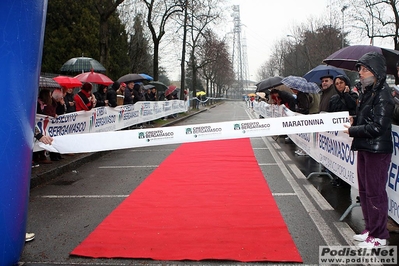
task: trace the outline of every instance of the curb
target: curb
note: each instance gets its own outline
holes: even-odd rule
[[[32,169],[31,173],[30,186],[31,189],[45,184],[50,181],[60,176],[61,175],[72,171],[86,163],[99,158],[111,151],[105,151],[103,152],[99,152],[83,154],[76,155],[72,158],[61,164],[55,167],[47,166],[39,166],[43,168],[48,168],[43,171],[39,172]],[[195,115],[206,111],[210,109],[215,107],[217,105],[213,105],[208,108],[203,109],[186,116],[180,118],[174,119],[174,120],[164,124],[159,127],[165,127],[173,125],[177,123]]]

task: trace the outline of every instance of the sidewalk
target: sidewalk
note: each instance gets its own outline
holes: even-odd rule
[[[73,155],[65,154],[62,155],[63,159],[59,161],[54,161],[50,164],[40,164],[38,167],[32,168],[31,174],[30,189],[42,185],[52,180],[65,173],[74,171],[82,165],[86,163],[101,157],[107,153],[106,151],[103,152],[90,153],[72,154]],[[211,108],[215,107],[215,105],[207,107],[198,110],[191,110],[185,114],[181,114],[176,118],[169,118],[161,123],[155,123],[153,127],[165,127],[173,125],[178,122],[197,114],[208,110]]]

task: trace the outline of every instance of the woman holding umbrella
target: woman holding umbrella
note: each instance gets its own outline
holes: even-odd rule
[[[356,113],[356,117],[351,117],[351,124],[344,132],[353,138],[351,149],[357,151],[357,174],[359,186],[359,193],[361,206],[365,222],[365,230],[359,234],[353,236],[354,240],[359,241],[359,247],[364,248],[372,248],[385,246],[389,237],[389,233],[386,227],[388,219],[388,199],[386,190],[386,186],[393,148],[392,135],[392,126],[391,121],[394,108],[394,101],[391,94],[391,90],[386,83],[386,60],[381,54],[374,52],[364,54],[359,60],[356,65],[359,73],[360,83],[358,87],[360,92],[358,104]]]

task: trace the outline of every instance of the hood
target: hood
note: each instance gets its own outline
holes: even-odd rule
[[[383,55],[375,52],[369,52],[371,53],[367,53],[361,57],[358,61],[356,65],[357,68],[361,65],[365,66],[365,67],[371,71],[376,78],[377,80],[375,88],[376,87],[380,87],[385,83],[386,79],[386,61]]]

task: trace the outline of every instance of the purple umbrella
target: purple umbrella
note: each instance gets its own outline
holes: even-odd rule
[[[357,71],[355,66],[358,60],[365,54],[369,52],[376,52],[381,54],[385,57],[387,66],[387,74],[392,74],[396,76],[397,74],[396,64],[399,60],[399,51],[375,46],[365,45],[355,45],[351,46],[345,47],[335,52],[322,61],[325,63],[339,68],[346,69],[352,71]]]

